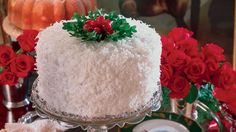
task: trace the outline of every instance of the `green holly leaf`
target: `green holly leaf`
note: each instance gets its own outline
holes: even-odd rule
[[[192,103],[196,100],[197,100],[198,96],[198,90],[196,86],[192,84],[191,84],[189,93],[184,99],[185,101],[191,104]]]
[[[126,19],[118,15],[114,12],[111,12],[107,14],[106,15],[102,9],[98,9],[98,10],[94,12],[90,11],[87,16],[83,15],[81,15],[81,16],[75,13],[72,21],[70,21],[63,23],[63,29],[68,31],[70,35],[76,37],[80,38],[84,41],[100,41],[106,39],[114,41],[119,41],[117,40],[123,39],[127,37],[132,37],[133,33],[137,32],[136,27],[134,26],[130,26]],[[83,29],[83,25],[84,26],[86,21],[89,20],[95,20],[95,19],[100,16],[103,16],[111,21],[112,30],[115,31],[111,34],[107,34],[103,33],[104,34],[99,34],[93,31],[92,32],[88,32],[88,31]]]

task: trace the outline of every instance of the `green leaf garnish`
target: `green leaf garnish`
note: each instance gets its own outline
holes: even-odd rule
[[[117,41],[123,39],[127,37],[132,37],[133,33],[137,32],[136,27],[134,26],[130,26],[126,19],[121,16],[117,15],[115,12],[111,12],[107,14],[104,13],[103,10],[99,9],[98,11],[92,12],[90,11],[87,16],[75,14],[74,13],[73,20],[63,23],[63,29],[68,31],[72,36],[80,38],[84,41],[98,41],[98,42],[106,39],[108,40]],[[103,16],[106,20],[110,20],[111,22],[111,28],[113,31],[113,33],[109,34],[103,33],[105,32],[99,33],[95,31],[89,31],[84,29],[84,24],[85,26],[86,21],[91,20],[96,20],[99,16]]]

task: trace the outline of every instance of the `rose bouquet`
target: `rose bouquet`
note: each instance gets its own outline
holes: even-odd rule
[[[208,43],[201,47],[199,45],[197,40],[192,37],[193,34],[194,33],[184,28],[173,28],[168,35],[160,37],[163,45],[161,64],[161,83],[163,87],[163,93],[169,98],[177,100],[180,99],[183,101],[191,104],[197,99],[201,101],[207,105],[211,109],[215,112],[220,111],[220,104],[225,104],[230,112],[236,116],[236,104],[234,100],[236,99],[235,95],[236,93],[236,73],[233,69],[232,65],[227,61],[224,55],[224,49],[212,43]],[[168,99],[164,97],[164,102]]]
[[[9,45],[5,44],[0,46],[0,86],[2,85],[6,85],[13,86],[17,84],[19,79],[20,78],[24,78],[28,76],[28,73],[34,69],[35,60],[33,56],[29,55],[29,52],[33,51],[37,41],[36,37],[38,33],[37,31],[33,30],[25,30],[21,35],[17,37],[17,40],[19,44],[20,48],[15,52]]]
[[[225,60],[223,53],[223,49],[214,44],[207,44],[200,49],[198,47],[198,41],[192,38],[193,32],[183,28],[175,28],[166,36],[162,36],[161,39],[163,46],[161,65],[161,84],[166,87],[170,89],[169,97],[178,99],[183,98],[188,102],[192,102],[192,100],[187,99],[188,95],[197,98],[198,88],[203,84],[209,82],[213,82],[216,75],[216,71],[221,67]]]

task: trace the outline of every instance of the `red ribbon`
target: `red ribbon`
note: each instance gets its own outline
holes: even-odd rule
[[[217,122],[216,124],[215,120],[212,120],[209,125],[208,127],[208,131],[211,132],[218,132],[219,128]]]
[[[236,126],[234,125],[233,124],[233,123],[225,118],[225,116],[220,116],[220,113],[216,113],[216,114],[219,118],[224,127],[224,131],[227,131],[236,130]],[[208,131],[211,132],[218,132],[219,128],[217,122],[216,124],[215,120],[212,120],[209,125],[208,127]]]

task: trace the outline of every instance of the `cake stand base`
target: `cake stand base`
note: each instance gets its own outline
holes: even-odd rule
[[[89,128],[88,127],[87,132],[108,132],[108,127],[104,126],[100,126],[99,128]]]
[[[37,85],[38,81],[37,78],[32,87],[31,100],[33,104],[33,106],[37,112],[38,115],[42,117],[46,117],[52,120],[54,120],[58,122],[61,126],[66,127],[69,129],[73,128],[80,127],[84,130],[87,130],[87,132],[108,132],[109,129],[111,129],[116,126],[120,127],[124,127],[125,124],[136,124],[140,122],[147,116],[151,116],[152,112],[157,110],[160,108],[161,104],[161,93],[162,95],[161,86],[158,82],[157,86],[159,90],[154,93],[153,92],[153,97],[147,103],[136,110],[132,112],[127,112],[117,115],[107,115],[104,117],[96,117],[90,118],[86,117],[82,117],[78,115],[65,112],[61,111],[59,111],[48,104],[48,102],[44,100],[44,99],[40,97]]]

